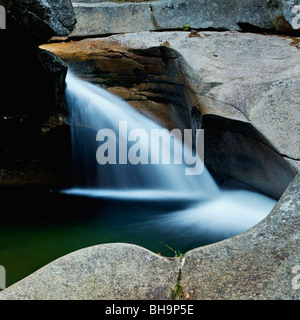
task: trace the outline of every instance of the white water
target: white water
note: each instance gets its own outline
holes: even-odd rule
[[[103,165],[95,164],[96,152],[99,143],[95,141],[97,131],[104,128],[109,128],[118,133],[119,121],[128,121],[128,130],[139,128],[149,131],[155,128],[161,128],[158,124],[138,112],[123,101],[105,90],[78,79],[69,72],[67,76],[67,88],[66,95],[69,108],[72,115],[71,119],[74,171],[74,188],[62,192],[73,195],[114,199],[155,200],[171,200],[180,199],[193,200],[198,199],[199,203],[185,210],[179,211],[160,217],[148,224],[148,227],[166,223],[172,228],[177,229],[188,228],[189,232],[206,232],[212,234],[222,234],[226,238],[242,232],[259,222],[272,210],[276,201],[260,194],[242,190],[221,192],[205,167],[202,174],[197,176],[188,176],[184,174],[185,165],[137,165],[125,164]],[[123,144],[122,137],[118,137]],[[85,131],[81,128],[90,128]]]
[[[223,191],[220,196],[212,201],[205,201],[195,205],[185,210],[177,211],[173,213],[161,216],[159,220],[153,220],[151,223],[147,222],[148,226],[156,227],[160,224],[164,224],[181,233],[188,231],[187,237],[190,237],[194,232],[194,236],[198,234],[205,234],[208,238],[215,239],[225,239],[241,233],[253,226],[265,218],[267,214],[271,211],[276,203],[276,201],[263,195],[248,191],[242,190],[236,191]]]
[[[126,143],[123,136],[119,136],[119,125],[120,121],[127,121],[128,132],[135,129],[142,129],[147,132],[150,138],[152,129],[162,129],[162,127],[147,117],[141,114],[122,100],[105,90],[75,77],[70,73],[67,74],[67,89],[66,93],[67,101],[71,114],[72,145],[73,149],[74,167],[74,181],[76,187],[93,188],[105,190],[107,189],[120,190],[159,190],[188,193],[191,192],[199,196],[209,198],[216,196],[219,192],[218,187],[205,167],[202,175],[188,176],[185,173],[186,165],[180,165],[174,164],[174,161],[169,164],[151,164],[151,161],[147,164],[132,165],[131,163],[123,164],[110,164],[102,165],[95,163],[96,157],[96,151],[101,142],[96,143],[96,133],[101,129],[112,129],[122,144]],[[84,127],[89,128],[90,132],[83,131]],[[149,152],[149,159],[151,156],[151,149]],[[77,164],[81,161],[81,165]]]
[[[139,201],[152,200],[177,201],[182,201],[184,200],[189,201],[193,201],[196,199],[206,199],[206,193],[204,192],[200,195],[199,191],[195,192],[174,192],[173,190],[153,189],[138,189],[122,190],[106,189],[84,188],[71,188],[73,189],[64,190],[64,194],[83,196],[94,198],[110,199],[119,200],[130,200]]]

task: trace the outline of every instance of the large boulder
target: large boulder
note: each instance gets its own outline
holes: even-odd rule
[[[77,19],[77,24],[75,30],[70,36],[81,37],[95,35],[130,32],[146,31],[155,29],[151,17],[151,10],[148,3],[115,3],[111,2],[89,3],[80,3],[74,2],[73,4]]]
[[[36,272],[27,278],[17,283],[0,293],[0,299],[35,300],[112,300],[116,299],[137,300],[153,300],[171,298],[171,288],[176,284],[180,262],[176,259],[169,259],[153,253],[141,247],[135,245],[120,243],[93,246],[77,251],[60,258]]]
[[[185,257],[185,264],[182,269],[182,276],[181,281],[184,286],[184,290],[189,293],[190,299],[198,299],[257,300],[300,300],[299,279],[300,252],[299,229],[299,217],[300,203],[299,199],[300,181],[299,174],[290,185],[268,217],[255,226],[240,235],[212,245],[189,251]]]
[[[252,0],[248,1],[232,0],[227,1],[189,0],[169,0],[165,1],[152,2],[152,14],[155,20],[156,25],[163,29],[170,29],[189,24],[191,28],[206,29],[210,28],[224,30],[224,29],[233,30],[250,30],[254,31],[263,30],[274,30],[279,33],[282,32],[293,31],[292,21],[296,14],[292,12],[293,5],[300,4],[298,0],[287,1],[281,0]]]
[[[297,13],[292,11],[295,5],[300,4],[298,0],[292,0],[288,1],[280,0],[250,0],[246,1],[234,0],[225,1],[191,0],[169,0],[147,1],[142,3],[109,1],[79,0],[72,0],[78,21],[75,31],[70,35],[76,37],[117,33],[159,30],[172,30],[188,26],[191,28],[201,30],[205,29],[247,31],[270,31],[279,33],[300,32],[297,28],[293,27],[293,20]]]
[[[94,39],[86,39],[81,41],[46,45],[42,48],[50,50],[63,59],[77,75],[96,84],[100,85],[126,99],[130,104],[170,129],[175,128],[203,127],[205,131],[205,162],[210,171],[224,177],[232,177],[278,199],[296,173],[300,158],[299,149],[299,90],[300,74],[299,59],[300,51],[296,48],[297,38],[270,36],[256,34],[232,32],[171,32],[157,33],[145,32]]]
[[[4,6],[7,13],[6,29],[10,36],[14,37],[14,41],[21,42],[24,44],[32,41],[40,44],[46,42],[51,36],[68,36],[74,29],[76,20],[71,1],[69,0],[36,0],[32,1],[24,0],[17,0],[13,1],[7,0],[0,0],[0,5]]]

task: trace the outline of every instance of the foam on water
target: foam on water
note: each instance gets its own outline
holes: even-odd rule
[[[192,201],[187,209],[156,217],[154,221],[147,221],[147,228],[155,227],[159,224],[166,224],[171,228],[182,230],[188,230],[190,234],[205,233],[221,238],[231,237],[248,229],[263,219],[272,209],[276,203],[275,200],[260,194],[244,190],[234,191],[221,191],[205,167],[203,173],[197,176],[188,176],[184,174],[184,165],[129,165],[95,165],[95,155],[97,146],[95,140],[97,130],[104,128],[109,128],[117,133],[119,121],[127,121],[129,130],[136,128],[142,128],[148,131],[154,128],[161,128],[158,124],[138,112],[122,100],[103,89],[77,78],[69,72],[67,78],[67,87],[66,96],[71,115],[74,171],[75,187],[61,192],[69,195],[96,198],[117,200],[154,200],[163,200],[168,201],[183,200]],[[118,136],[121,144],[124,137]]]
[[[133,200],[137,201],[154,200],[176,201],[177,200],[195,201],[196,199],[200,202],[201,196],[198,192],[176,192],[167,190],[159,189],[147,189],[125,190],[103,189],[81,188],[72,188],[70,189],[62,190],[61,193],[68,195],[96,198],[102,199],[121,200]],[[203,199],[207,199],[207,196],[205,192],[203,192],[202,197]]]
[[[250,191],[242,190],[236,191],[223,191],[220,196],[213,200],[200,202],[187,209],[161,216],[158,220],[151,222],[154,224],[165,224],[174,229],[174,228],[182,231],[188,229],[189,233],[208,234],[212,237],[220,237],[227,238],[243,232],[255,225],[266,217],[267,214],[272,210],[276,203],[274,199]]]

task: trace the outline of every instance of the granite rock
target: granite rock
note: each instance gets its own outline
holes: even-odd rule
[[[293,271],[294,267],[300,265],[300,252],[299,221],[300,203],[299,199],[300,181],[299,174],[290,185],[270,214],[262,221],[247,231],[232,238],[204,247],[189,251],[185,257],[185,264],[182,269],[182,280],[185,290],[189,294],[191,299],[224,299],[228,300],[235,299],[243,299],[276,300],[291,299],[296,300],[300,299],[300,290],[293,286],[293,280],[296,275]]]
[[[74,31],[71,36],[76,37],[114,34],[115,33],[120,33],[157,30],[162,31],[173,30],[187,26],[193,29],[201,30],[210,29],[218,30],[247,31],[270,31],[280,33],[299,33],[299,30],[293,26],[293,20],[296,14],[292,10],[295,5],[300,4],[298,0],[292,0],[288,1],[280,0],[253,0],[247,1],[231,0],[227,1],[187,0],[169,0],[149,1],[136,3],[132,2],[126,2],[121,3],[112,1],[76,0],[72,0],[78,22]]]
[[[153,253],[141,247],[135,245],[118,243],[93,246],[79,250],[58,259],[39,270],[0,293],[0,300],[100,300],[148,300],[169,299],[171,296],[171,287],[176,283],[178,271],[180,267],[178,259],[171,260]]]
[[[16,41],[20,42],[24,45],[29,46],[36,43],[40,44],[47,41],[51,36],[68,36],[74,29],[76,20],[72,4],[70,0],[61,0],[57,1],[49,0],[36,0],[32,1],[22,0],[17,0],[13,1],[7,0],[1,0],[0,5],[3,5],[6,11],[6,28],[5,33],[8,33],[8,38],[12,38]]]

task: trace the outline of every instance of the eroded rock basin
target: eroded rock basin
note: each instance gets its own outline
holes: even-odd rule
[[[125,98],[140,110],[167,127],[184,127],[193,119],[196,126],[203,126],[209,133],[207,137],[207,162],[209,169],[225,181],[239,177],[242,182],[280,200],[267,218],[242,234],[224,241],[187,252],[183,261],[178,258],[170,260],[140,247],[127,244],[111,244],[95,246],[80,250],[58,259],[0,294],[2,299],[171,299],[171,289],[176,283],[179,268],[182,275],[181,281],[185,291],[191,299],[299,299],[299,291],[292,286],[293,268],[299,264],[299,197],[300,179],[298,175],[286,190],[298,170],[299,156],[299,74],[299,52],[290,38],[226,32],[222,33],[190,33],[132,34],[115,36],[104,39],[91,39],[75,42],[45,46],[66,60],[79,75],[107,88]],[[144,83],[136,82],[142,74]],[[165,92],[172,93],[171,98],[166,98]],[[170,111],[174,116],[168,118]]]
[[[70,299],[74,300],[95,299],[171,299],[171,293],[178,280],[178,271],[181,270],[181,283],[184,287],[184,291],[180,299],[202,299],[300,299],[300,292],[293,285],[294,267],[300,264],[299,256],[299,214],[300,204],[299,200],[300,176],[297,176],[286,191],[268,217],[249,230],[233,238],[187,252],[184,258],[169,258],[158,255],[141,247],[124,243],[106,244],[89,247],[69,254],[58,259],[0,293],[0,299]]]

